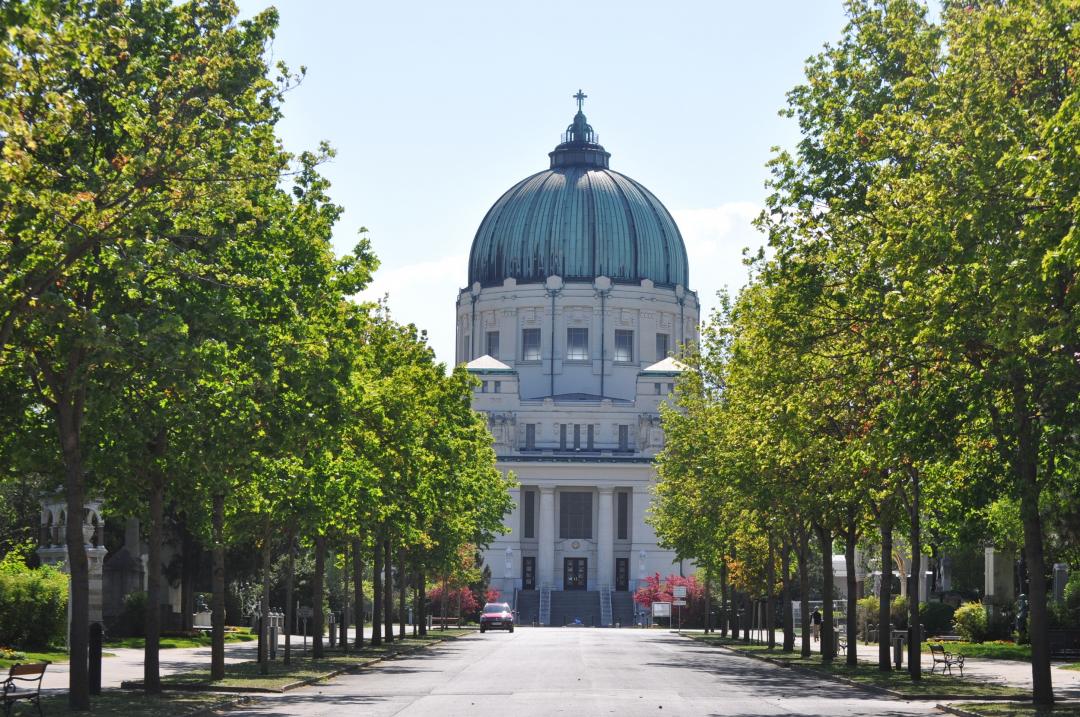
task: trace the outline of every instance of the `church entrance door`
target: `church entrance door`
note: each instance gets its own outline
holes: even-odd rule
[[[529,557],[523,557],[522,576],[523,576],[522,585],[523,590],[535,590],[536,557]]]
[[[629,591],[629,559],[625,558],[616,558],[615,591]]]
[[[583,558],[564,558],[564,590],[587,590],[587,559]]]

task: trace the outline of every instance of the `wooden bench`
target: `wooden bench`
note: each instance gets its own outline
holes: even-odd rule
[[[36,664],[16,664],[11,666],[7,677],[3,684],[3,704],[5,717],[9,717],[16,701],[23,700],[31,701],[36,705],[39,715],[44,715],[40,703],[40,687],[48,663],[38,663]]]
[[[932,655],[933,662],[930,674],[934,673],[937,664],[942,664],[942,675],[948,670],[951,676],[951,666],[956,665],[960,670],[960,675],[963,676],[964,656],[962,655],[947,652],[942,644],[936,644],[932,643],[929,645]]]
[[[448,616],[444,618],[440,617],[433,618],[432,628],[456,627],[461,622],[460,618]]]

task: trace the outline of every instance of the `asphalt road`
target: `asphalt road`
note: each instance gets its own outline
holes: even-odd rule
[[[786,669],[712,648],[666,632],[577,628],[520,628],[513,633],[493,632],[469,636],[312,687],[261,700],[257,703],[229,713],[245,717],[326,716],[341,717],[345,715],[429,717],[520,717],[558,715],[642,715],[669,717],[680,715],[870,715],[874,717],[934,714],[933,703],[883,699],[859,689],[813,679]]]

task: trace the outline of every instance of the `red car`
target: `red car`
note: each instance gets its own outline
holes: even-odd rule
[[[489,629],[504,629],[512,633],[514,630],[514,620],[512,611],[507,603],[486,603],[483,607],[480,619],[480,632],[482,633]]]

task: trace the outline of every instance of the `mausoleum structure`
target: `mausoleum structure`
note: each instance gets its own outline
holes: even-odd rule
[[[481,382],[472,405],[487,414],[501,470],[514,472],[521,486],[513,491],[515,510],[506,518],[510,533],[497,539],[484,554],[495,587],[517,606],[520,620],[554,625],[580,618],[584,624],[628,624],[633,618],[631,593],[648,574],[680,572],[673,551],[661,549],[646,518],[655,477],[653,459],[664,443],[658,409],[669,397],[682,366],[671,357],[680,344],[697,342],[698,296],[688,288],[688,259],[679,229],[665,206],[643,185],[609,168],[609,156],[581,110],[585,95],[578,92],[578,113],[550,157],[550,167],[515,184],[495,203],[481,223],[470,250],[468,285],[458,295],[456,325],[457,357]]]

